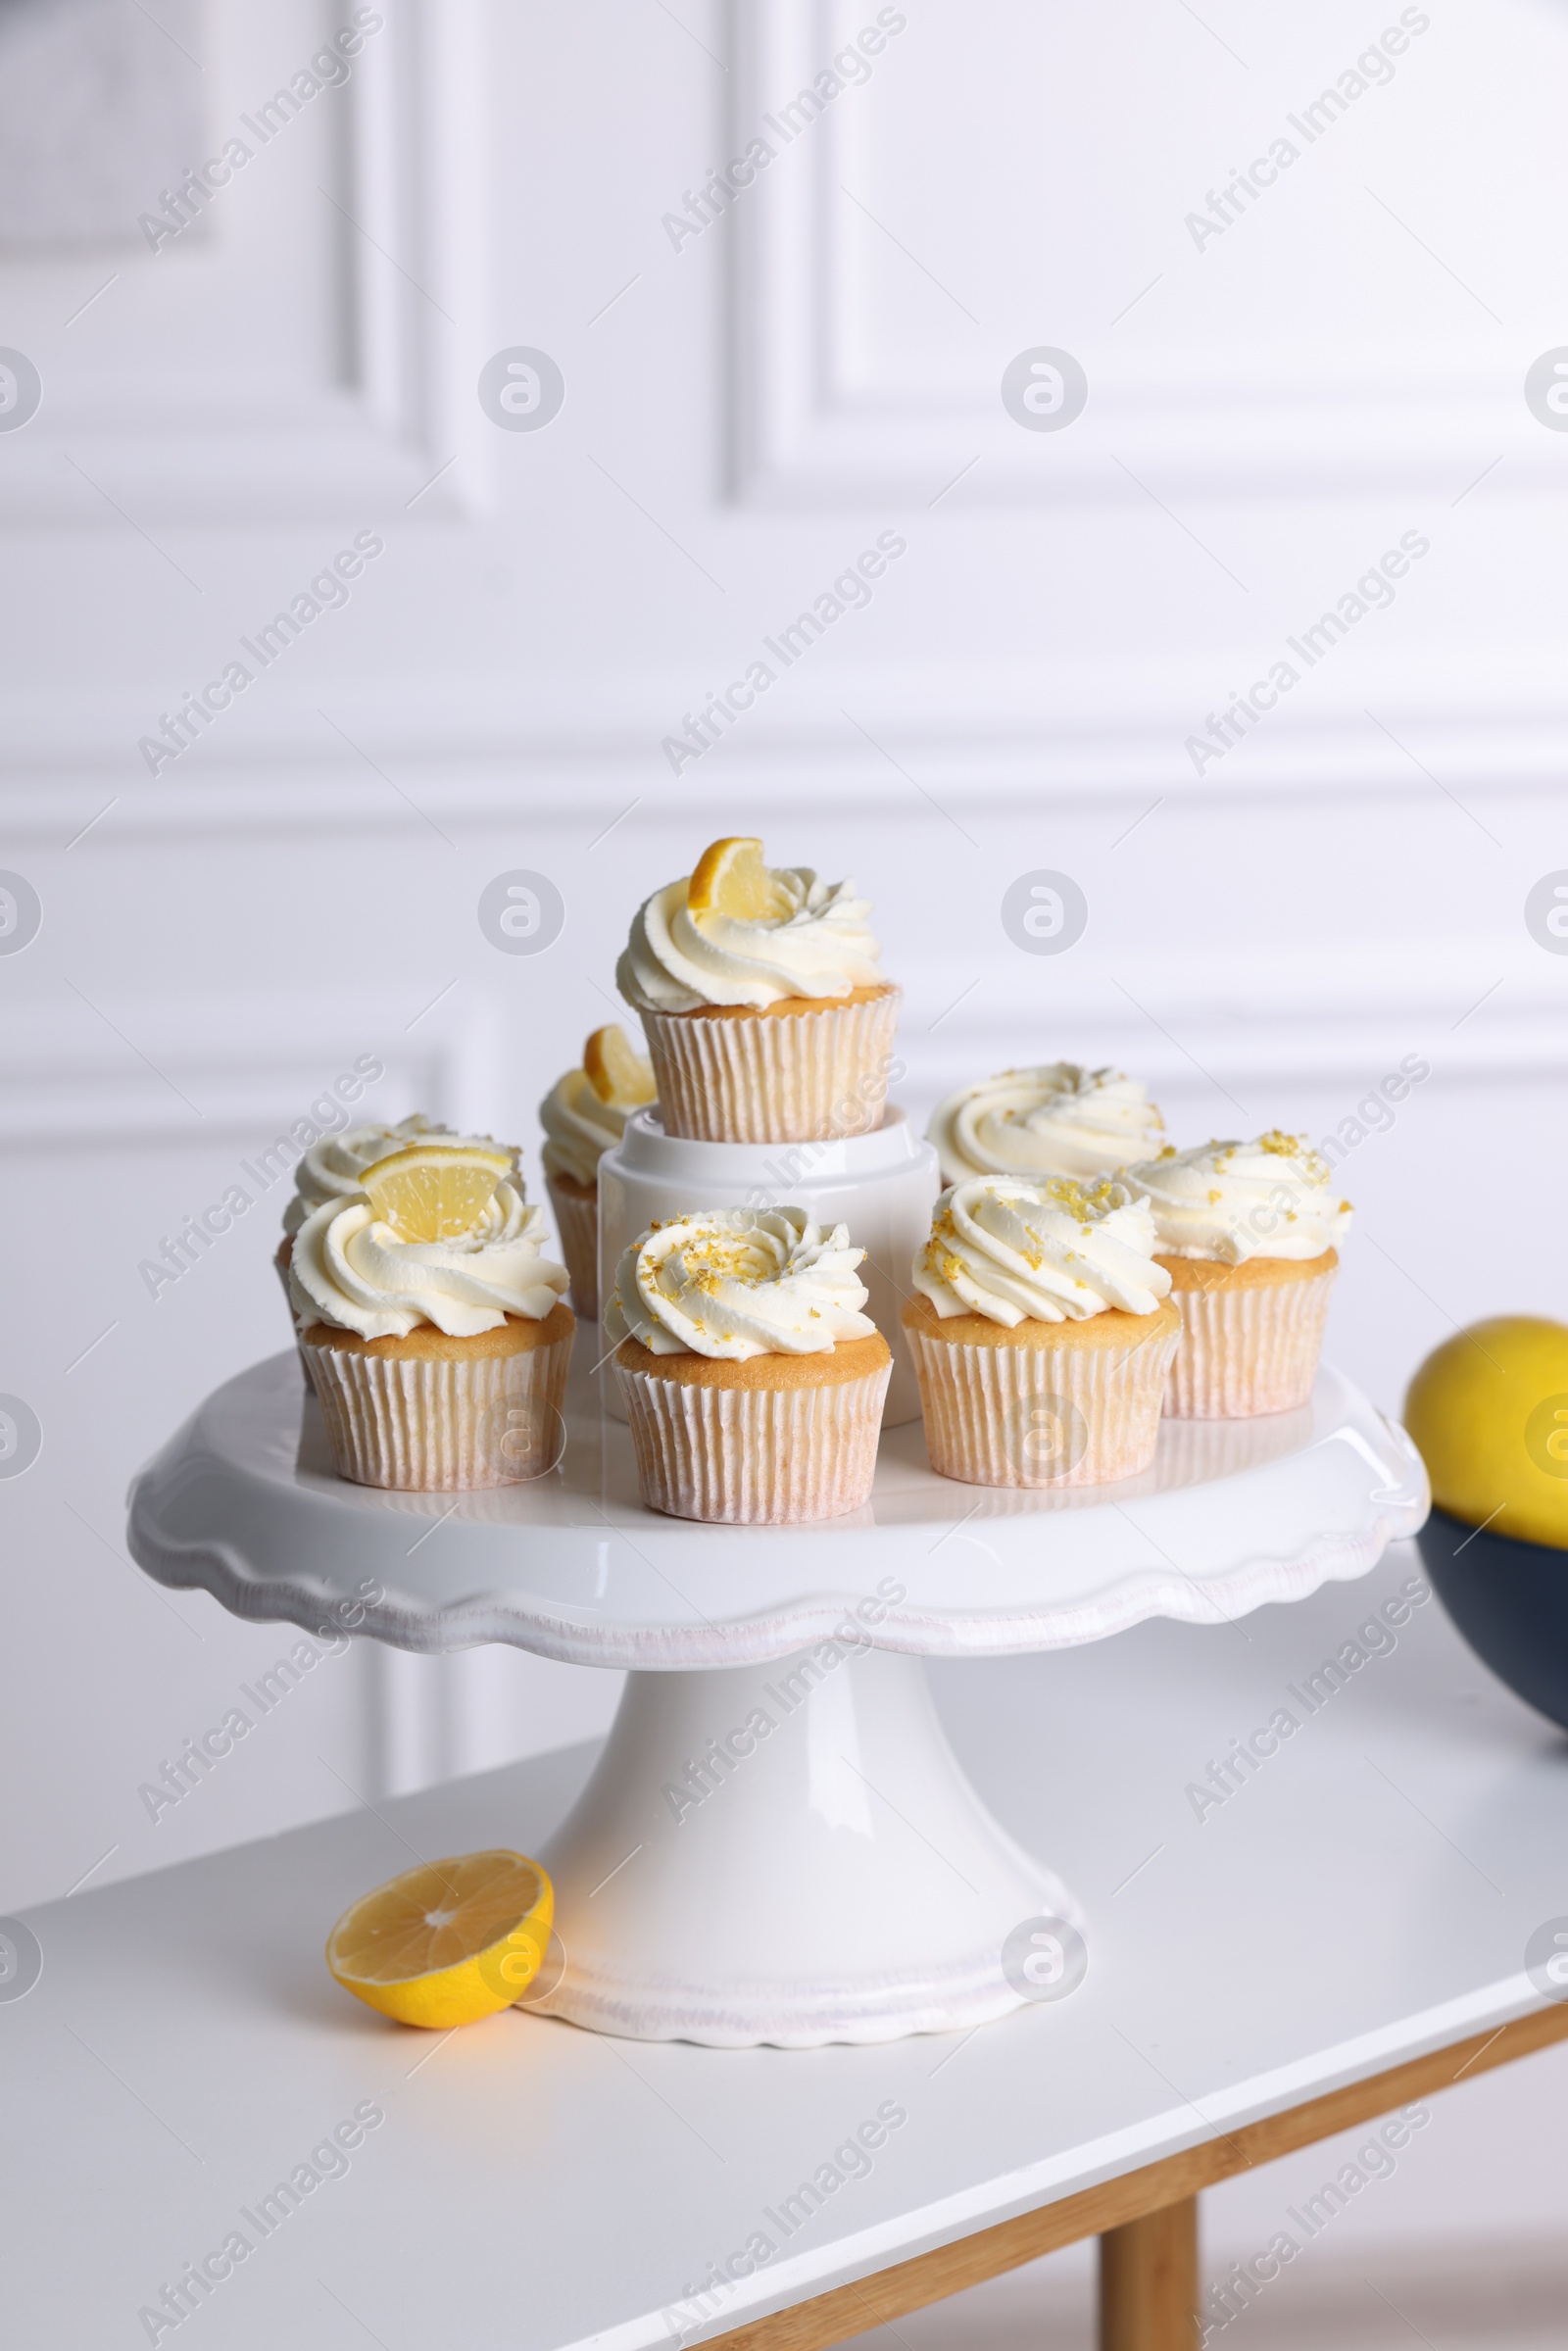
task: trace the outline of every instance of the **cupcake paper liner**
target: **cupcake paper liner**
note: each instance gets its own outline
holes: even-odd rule
[[[728,1524],[779,1524],[836,1517],[865,1502],[872,1481],[890,1362],[856,1381],[782,1389],[699,1387],[618,1363],[613,1367],[628,1412],[643,1502],[676,1517]]]
[[[800,1014],[721,1016],[645,1012],[641,1015],[656,1075],[661,1118],[665,1134],[688,1139],[734,1143],[773,1143],[827,1139],[865,1133],[881,1124],[902,992],[891,988],[882,996]]]
[[[286,1235],[272,1260],[279,1278],[290,1319],[290,1326],[294,1329],[297,1342],[300,1337],[290,1287],[290,1262],[292,1244],[290,1237]],[[315,1379],[302,1343],[299,1347],[302,1369],[307,1387],[314,1389]]]
[[[1168,1329],[1123,1347],[1054,1344],[1045,1347],[975,1344],[932,1338],[905,1324],[919,1382],[928,1454],[938,1474],[967,1483],[1006,1488],[1034,1488],[1093,1485],[1136,1475],[1149,1466],[1155,1450],[1166,1373],[1179,1334]]]
[[[598,1186],[588,1200],[559,1184],[555,1176],[547,1175],[546,1184],[554,1212],[564,1261],[569,1275],[572,1304],[579,1319],[591,1323],[598,1318]]]
[[[564,1445],[563,1405],[572,1340],[569,1331],[564,1338],[520,1352],[457,1358],[386,1356],[301,1342],[301,1352],[317,1390],[339,1475],[366,1486],[402,1491],[455,1492],[524,1482],[544,1474],[557,1460]]]
[[[1304,1403],[1310,1396],[1320,1355],[1327,1306],[1337,1267],[1286,1283],[1245,1288],[1172,1291],[1171,1297],[1182,1312],[1183,1328],[1170,1372],[1164,1409],[1172,1418],[1234,1419],[1287,1411]]]

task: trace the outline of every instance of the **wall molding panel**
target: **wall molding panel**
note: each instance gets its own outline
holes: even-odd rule
[[[386,1071],[366,1094],[363,1116],[380,1116],[383,1104],[406,1098],[458,1125],[486,1114],[497,1091],[500,1039],[495,1007],[470,988],[460,1004],[438,1004],[411,1035],[382,998],[359,1000],[328,989],[310,1001],[287,994],[216,994],[192,1005],[122,990],[91,1004],[68,986],[28,1005],[26,1019],[9,1022],[0,1038],[0,1143],[107,1153],[131,1143],[256,1150],[308,1113],[311,1101],[359,1055],[374,1053]],[[412,1012],[433,990],[411,978],[407,994]]]
[[[1433,328],[1426,349],[1367,337],[1365,349],[1262,348],[1245,360],[1205,357],[1200,343],[1140,352],[1108,317],[1095,331],[1048,332],[1053,301],[1042,298],[1037,344],[1071,340],[1090,376],[1090,405],[1069,432],[1023,432],[1003,411],[999,378],[1020,340],[973,318],[967,333],[956,294],[922,367],[868,343],[855,253],[861,242],[896,236],[861,109],[869,94],[853,86],[816,116],[780,117],[875,11],[832,0],[745,0],[730,11],[734,49],[727,155],[741,155],[760,127],[780,152],[733,205],[731,491],[747,507],[805,511],[889,499],[934,502],[962,469],[962,508],[1125,508],[1147,495],[1126,467],[1172,499],[1213,501],[1348,499],[1396,491],[1452,500],[1502,448],[1514,488],[1562,488],[1563,469],[1518,395],[1521,365],[1505,340],[1489,366],[1453,320],[1449,337]],[[1086,233],[1082,212],[1064,211],[1058,234],[1076,242]]]
[[[175,316],[242,289],[257,228],[286,254],[306,219],[314,285],[337,356],[308,388],[236,387],[220,337],[202,361],[160,373],[154,339],[126,329],[124,367],[91,363],[63,329],[45,327],[34,355],[45,382],[43,407],[0,465],[0,523],[18,529],[105,528],[107,499],[136,517],[136,526],[279,525],[400,517],[437,469],[462,457],[419,501],[426,520],[476,513],[488,498],[490,441],[471,389],[486,259],[483,162],[464,96],[481,78],[478,0],[399,0],[354,61],[351,79],[310,101],[312,118],[291,119],[214,200],[205,239],[149,253],[143,241],[20,268],[0,255],[0,297],[59,288],[58,316],[98,260],[134,288],[148,271],[185,279]],[[238,21],[233,1],[215,12],[210,38],[224,84],[252,88],[232,57]],[[303,142],[317,123],[325,149],[324,184]],[[239,104],[215,116],[214,136],[242,131]],[[261,219],[237,222],[237,206],[256,207]]]
[[[760,807],[901,806],[914,787],[961,792],[976,808],[1119,807],[1159,792],[1200,814],[1262,801],[1282,808],[1388,799],[1414,807],[1451,788],[1473,805],[1559,791],[1568,726],[1568,687],[1521,671],[1508,647],[1433,643],[1423,656],[1381,672],[1375,688],[1362,668],[1301,685],[1295,702],[1197,776],[1186,743],[1230,686],[1268,666],[1220,644],[1184,708],[1164,679],[1137,667],[1124,676],[1052,676],[1041,663],[1000,664],[982,681],[927,665],[902,689],[884,672],[819,672],[816,681],[784,679],[777,699],[675,782],[661,745],[672,712],[692,706],[692,663],[660,678],[542,688],[526,712],[509,695],[472,693],[457,710],[415,675],[370,694],[356,680],[280,692],[268,711],[240,711],[190,750],[173,780],[150,780],[136,747],[164,681],[134,707],[50,710],[21,685],[11,695],[9,746],[0,756],[0,824],[60,849],[115,799],[92,843],[177,830],[183,837],[363,825],[397,831],[425,823],[365,760],[390,772],[444,823],[557,822],[564,777],[574,808],[613,818],[635,798],[673,816],[734,796]],[[329,692],[332,716],[364,755],[339,755],[318,710]],[[729,672],[710,659],[705,674],[717,680]]]

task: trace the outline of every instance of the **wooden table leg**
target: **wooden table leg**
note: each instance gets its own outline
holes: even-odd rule
[[[1196,2196],[1174,2203],[1101,2235],[1099,2351],[1195,2351],[1198,2340],[1198,2202]]]

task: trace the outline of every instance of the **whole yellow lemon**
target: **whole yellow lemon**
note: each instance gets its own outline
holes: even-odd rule
[[[1481,1321],[1444,1343],[1421,1365],[1408,1388],[1404,1423],[1425,1463],[1437,1507],[1466,1523],[1524,1541],[1568,1549],[1568,1324],[1519,1314]]]

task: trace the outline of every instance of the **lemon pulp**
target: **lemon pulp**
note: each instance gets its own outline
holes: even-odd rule
[[[437,2030],[478,2020],[515,2001],[536,1973],[547,1948],[554,1912],[554,1887],[540,1865],[514,1851],[494,1849],[418,1865],[355,1901],[334,1928],[326,1945],[326,1962],[336,1981],[368,2005],[401,2022]]]
[[[591,1033],[584,1046],[583,1068],[597,1097],[609,1105],[630,1107],[653,1102],[657,1091],[651,1063],[636,1053],[617,1024],[609,1024]]]
[[[790,899],[764,862],[761,840],[750,837],[725,837],[710,845],[699,860],[688,886],[688,910],[694,914],[711,912],[744,921],[786,920],[792,910]]]
[[[389,1223],[404,1241],[427,1243],[459,1238],[472,1231],[502,1179],[512,1173],[512,1160],[505,1152],[473,1147],[444,1147],[424,1142],[394,1153],[367,1168],[361,1181],[377,1219]]]

